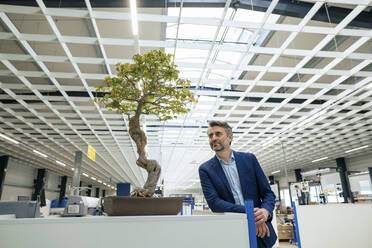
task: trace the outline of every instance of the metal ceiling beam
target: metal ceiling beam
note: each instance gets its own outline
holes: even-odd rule
[[[314,4],[308,2],[288,0],[280,0],[273,12],[273,14],[278,14],[283,16],[287,16],[301,18],[305,17]],[[239,8],[265,12],[271,3],[271,0],[234,0],[230,6],[234,8]],[[181,0],[137,0],[137,8],[156,8],[179,7],[181,3]],[[93,8],[129,8],[129,0],[90,0],[91,4]],[[44,4],[48,7],[67,8],[86,8],[85,0],[72,0],[68,1],[52,0],[46,0]],[[226,0],[209,0],[205,1],[195,0],[183,0],[183,7],[218,7],[223,8],[226,3]],[[351,11],[352,9],[334,6],[328,6],[328,10],[330,17],[330,22],[336,24],[340,23]],[[363,28],[371,28],[372,24],[370,20],[372,19],[372,12],[367,11],[363,11],[348,25]],[[0,0],[0,4],[5,4],[27,6],[37,6],[36,1],[24,0]],[[325,22],[329,22],[328,16],[324,6],[313,16],[312,20]],[[363,4],[368,5],[370,1],[364,0],[360,0],[358,1],[353,1],[353,4]],[[331,3],[333,2],[337,3],[337,1],[327,1]]]
[[[289,0],[280,0],[273,12],[274,14],[278,14],[283,16],[287,16],[299,18],[304,18],[310,10],[314,4],[306,2]],[[352,10],[352,9],[333,6],[328,6],[329,18],[328,17],[326,9],[326,6],[322,6],[312,18],[312,20],[320,21],[325,22],[330,22],[334,24],[340,23]],[[271,0],[241,0],[235,2],[235,7],[240,8],[246,9],[266,12]],[[372,24],[370,20],[372,19],[372,13],[367,11],[362,11],[351,23],[350,21],[349,26],[352,26],[364,28],[371,28]],[[359,1],[362,3],[368,4],[368,1]],[[356,0],[352,4],[358,4]]]

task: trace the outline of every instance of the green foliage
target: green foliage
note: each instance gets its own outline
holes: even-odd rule
[[[179,72],[173,61],[173,55],[167,54],[160,50],[154,50],[142,55],[137,54],[132,57],[134,63],[116,64],[116,69],[118,73],[117,77],[106,77],[103,85],[96,87],[98,92],[106,92],[102,98],[96,98],[95,101],[104,104],[110,110],[116,110],[129,116],[145,114],[152,114],[158,116],[159,120],[163,121],[173,119],[179,114],[185,114],[191,110],[186,106],[190,103],[195,102],[194,94],[189,90],[191,81],[179,78]]]

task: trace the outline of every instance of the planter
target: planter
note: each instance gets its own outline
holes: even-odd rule
[[[153,215],[177,215],[181,210],[184,197],[177,197],[155,198],[129,197],[128,196],[110,196],[104,198],[104,212],[111,216],[130,216]]]

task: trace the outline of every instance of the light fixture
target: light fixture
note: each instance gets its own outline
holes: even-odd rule
[[[137,36],[138,34],[138,26],[137,13],[136,4],[136,0],[130,0],[131,17],[132,27],[132,32],[134,36]]]
[[[318,159],[312,161],[312,162],[316,162],[321,161],[329,158],[327,157],[323,157]]]
[[[97,181],[100,183],[102,183],[102,181],[100,180]]]
[[[56,159],[56,163],[60,165],[65,167],[67,165],[63,163],[57,160]]]
[[[310,170],[312,171],[301,172],[301,175],[304,176],[310,176],[319,174],[324,173],[330,172],[332,170],[329,168],[319,168],[321,169]]]
[[[96,178],[95,177],[91,177],[92,180],[96,180]]]
[[[103,183],[103,185],[108,185],[105,183]]]
[[[89,177],[89,175],[85,173],[82,173],[84,176]]]
[[[278,171],[274,171],[270,174],[275,174],[280,172],[280,170],[276,170]]]
[[[345,153],[348,153],[363,149],[368,147],[370,146],[367,145],[360,147],[345,151]]]
[[[33,150],[33,152],[45,158],[49,157],[47,155],[40,152],[36,150]]]
[[[353,176],[360,175],[368,174],[370,172],[368,170],[366,171],[355,173],[352,174]]]
[[[0,138],[1,136],[2,138],[7,140],[13,143],[18,144],[19,144],[19,142],[3,134],[0,134]]]
[[[76,169],[72,168],[70,169],[73,171]]]

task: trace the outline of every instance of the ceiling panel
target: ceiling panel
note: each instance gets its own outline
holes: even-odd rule
[[[105,76],[114,76],[116,62],[128,62],[137,51],[144,53],[153,49],[161,49],[174,54],[182,77],[189,79],[199,102],[191,106],[191,112],[172,121],[160,122],[153,116],[145,116],[141,122],[147,127],[149,157],[159,160],[162,167],[162,179],[168,192],[199,191],[197,167],[212,156],[206,134],[209,120],[227,121],[234,127],[233,150],[255,152],[266,174],[279,170],[283,176],[285,165],[289,172],[297,168],[307,169],[316,168],[341,156],[350,157],[372,152],[371,144],[372,130],[372,52],[371,29],[352,26],[353,20],[369,13],[371,1],[342,1],[347,5],[340,5],[333,1],[326,7],[323,1],[310,1],[313,5],[303,18],[278,15],[276,11],[278,1],[273,1],[266,12],[256,11],[255,7],[249,9],[229,8],[230,0],[222,8],[173,8],[138,8],[139,37],[132,36],[130,8],[91,8],[89,1],[87,6],[78,9],[45,7],[43,1],[37,1],[38,6],[32,7],[1,5],[0,46],[0,132],[22,143],[14,145],[0,138],[0,154],[8,154],[33,166],[46,167],[61,174],[71,175],[75,151],[86,153],[88,144],[98,150],[96,163],[84,158],[83,171],[90,176],[84,179],[101,186],[91,176],[109,185],[125,181],[139,187],[146,181],[146,173],[135,164],[137,156],[134,142],[128,137],[128,117],[107,110],[94,104],[95,86],[101,84]],[[333,20],[316,21],[311,18],[328,7],[332,16],[332,5],[345,9],[346,17],[337,22]],[[32,152],[33,148],[49,156],[44,159]],[[365,149],[350,153],[344,151],[368,145]],[[317,163],[311,162],[322,157],[329,157]],[[62,161],[66,166],[60,166],[55,161]]]

